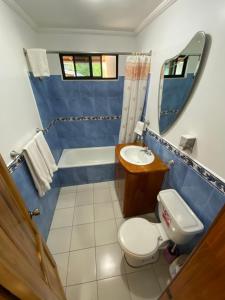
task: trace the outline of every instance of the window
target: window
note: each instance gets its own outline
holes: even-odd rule
[[[72,54],[66,54],[60,53],[59,55],[61,64],[63,79],[66,80],[82,80],[80,79],[87,80],[101,80],[118,79],[118,55],[112,54],[76,54],[70,53]]]
[[[166,78],[183,77],[184,77],[187,64],[188,58],[188,56],[181,55],[183,56],[178,56],[178,57],[174,59],[169,61],[165,64],[164,71],[164,77]]]

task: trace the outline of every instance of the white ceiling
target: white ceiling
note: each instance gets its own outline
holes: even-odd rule
[[[66,29],[71,28],[78,29],[122,31],[134,32],[135,30],[144,20],[150,14],[164,1],[162,0],[17,0],[16,2],[25,12],[39,28],[59,28]]]

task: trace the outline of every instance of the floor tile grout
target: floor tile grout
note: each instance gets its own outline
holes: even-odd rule
[[[123,219],[125,220],[123,221],[127,220],[122,217],[115,217],[115,216],[112,218],[102,220],[98,220],[98,221],[95,220],[92,222],[83,223],[79,224],[75,224],[68,226],[63,226],[50,228],[50,231],[59,229],[63,228],[67,228],[81,225],[84,225],[96,223],[107,222],[105,221],[115,220],[116,223],[116,220]]]
[[[72,225],[70,226],[66,226],[58,227],[50,228],[50,229],[49,233],[54,230],[57,230],[65,228],[69,228],[74,227]]]
[[[108,243],[103,245],[96,245],[91,247],[87,247],[79,249],[72,250],[60,252],[55,253],[51,253],[54,255],[63,254],[67,253],[80,251],[90,249],[97,248],[110,245],[118,244],[118,242],[110,242],[112,243]]]
[[[55,210],[67,209],[70,208],[83,206],[98,205],[110,203],[119,202],[118,200],[110,200],[112,201],[97,202],[92,201],[94,202],[90,204],[85,204],[75,205],[71,206],[73,205],[67,207],[55,208]],[[74,201],[76,201],[75,199]]]
[[[123,276],[127,277],[128,274],[125,273],[123,274],[113,276],[100,279],[93,280],[80,283],[67,285],[65,287],[77,286],[80,285],[88,283],[101,281],[114,278],[119,277],[123,277]]]
[[[157,280],[160,291],[162,291],[162,290],[159,280],[158,276],[155,270],[154,266],[152,266],[152,267],[154,274],[154,275]]]
[[[97,291],[97,299],[99,299],[99,294],[97,280],[97,261],[96,246],[96,241],[95,226],[95,222],[94,224],[94,234],[95,248],[95,268],[96,274],[95,272],[96,277],[96,281]],[[94,220],[95,218],[95,211],[94,213]]]
[[[112,221],[115,223],[116,235],[118,236],[119,225],[116,220],[122,219],[126,220],[122,215],[118,217],[113,203],[118,201],[113,196],[112,191],[115,187],[108,183],[108,187],[100,187],[94,188],[94,182],[93,187],[89,189],[79,191],[76,185],[76,192],[70,192],[68,191],[61,194],[61,196],[72,194],[74,197],[74,205],[67,207],[56,208],[56,210],[69,209],[73,209],[72,226],[62,226],[58,227],[50,228],[50,231],[56,231],[65,228],[70,228],[71,230],[70,234],[69,251],[60,252],[56,253],[52,253],[53,255],[68,254],[68,259],[66,268],[66,287],[65,285],[66,292],[68,287],[77,286],[89,283],[94,282],[96,283],[97,293],[97,299],[99,300],[99,282],[105,280],[118,277],[124,277],[127,288],[128,288],[130,300],[132,300],[132,293],[128,278],[129,278],[129,275],[148,270],[149,269],[136,269],[131,271],[127,270],[125,261],[123,257],[124,255],[122,250],[120,250],[122,257],[122,263],[121,265],[122,269],[119,274],[108,277],[100,278],[98,280],[97,263],[97,249],[102,247],[106,247],[112,245],[118,245],[118,238],[116,241],[103,243],[104,244],[97,245],[96,236],[96,224],[103,223],[108,221]],[[72,253],[81,252],[90,249],[94,249],[93,257],[95,261],[94,265],[95,267],[95,280],[86,281],[78,283],[68,284],[69,268],[69,264]],[[71,250],[73,230],[80,226],[91,225],[93,224],[94,236],[94,245],[90,247],[86,247],[79,249]],[[85,206],[92,206],[93,212],[94,221],[92,222],[78,224],[74,224],[76,217],[76,212],[77,208]],[[96,214],[95,207],[99,205],[103,205],[111,203],[110,207],[112,207],[113,217],[101,220],[96,220]],[[77,204],[77,193],[88,192],[92,194],[92,204]],[[99,191],[102,190],[108,190],[110,195],[110,201],[95,202],[95,191]],[[161,292],[162,290],[159,280],[159,276],[157,274],[153,264],[152,263],[151,267],[154,277],[154,279]]]
[[[66,283],[67,285],[68,275],[69,266],[70,256],[70,250],[69,252],[67,266],[67,272],[66,279]],[[71,228],[70,238],[69,249],[69,251],[71,247],[72,235],[72,231],[73,231]]]
[[[56,211],[64,209],[74,208],[75,206],[76,205],[68,207],[57,208],[55,209]]]

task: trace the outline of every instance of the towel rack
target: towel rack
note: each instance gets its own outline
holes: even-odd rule
[[[21,152],[20,153],[14,150],[13,149],[10,153],[10,157],[14,160],[14,159],[18,158],[18,157],[23,155],[23,151]],[[45,132],[45,129],[36,128],[36,134],[40,132]]]
[[[74,53],[72,54],[88,54],[90,53],[95,54],[116,55],[145,55],[150,56],[152,55],[152,51],[151,50],[148,52],[108,52],[104,51],[100,52],[96,52],[88,51],[90,52],[80,51],[76,51],[58,50],[46,50],[46,53],[49,54],[57,54],[61,53],[68,54]],[[23,47],[24,54],[27,55],[27,50],[24,48]]]

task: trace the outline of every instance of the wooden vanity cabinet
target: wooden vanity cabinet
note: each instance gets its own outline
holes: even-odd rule
[[[155,154],[155,160],[150,164],[143,166],[139,166],[126,162],[120,155],[120,150],[128,144],[118,144],[115,149],[116,161],[116,168],[115,172],[116,176],[115,182],[115,186],[124,217],[130,217],[148,213],[155,211],[157,200],[157,196],[160,190],[163,180],[165,174],[168,170],[168,168]]]

